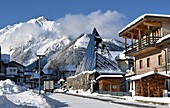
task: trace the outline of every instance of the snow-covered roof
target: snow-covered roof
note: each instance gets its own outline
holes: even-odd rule
[[[64,82],[65,81],[62,77],[58,82]]]
[[[30,72],[24,72],[24,75],[32,75],[32,73]]]
[[[148,72],[143,74],[133,76],[127,79],[133,80],[137,80],[150,75],[157,74],[165,76],[170,77],[170,75],[159,72],[155,73],[154,71],[150,71],[152,72]]]
[[[43,70],[44,74],[49,75],[53,75],[54,73],[54,69],[52,69],[44,68]]]
[[[166,19],[166,17],[170,18],[170,15],[160,14],[144,14],[134,20],[126,26],[121,30],[118,32],[120,33],[129,28],[132,26],[146,17],[165,17]]]
[[[170,34],[166,35],[165,36],[161,38],[156,42],[157,44],[162,42],[170,38]]]
[[[98,80],[101,78],[109,78],[107,77],[112,78],[123,77],[122,75],[101,75],[95,79]]]
[[[127,56],[125,54],[125,50],[119,54],[116,58],[118,60],[122,60],[131,59],[135,59],[133,57]]]

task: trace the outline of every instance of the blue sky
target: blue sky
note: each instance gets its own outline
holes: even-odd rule
[[[67,14],[73,15],[80,14],[87,15],[100,9],[103,13],[109,10],[112,11],[116,11],[125,16],[124,20],[123,21],[125,26],[127,24],[142,14],[147,13],[155,13],[170,14],[170,4],[169,0],[1,0],[0,3],[0,28],[6,27],[8,25],[12,25],[21,22],[27,21],[31,19],[32,18],[36,18],[40,16],[44,16],[50,20],[54,20],[65,17],[65,15],[69,15]]]

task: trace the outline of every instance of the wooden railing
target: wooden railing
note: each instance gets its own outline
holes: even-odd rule
[[[154,46],[156,43],[161,37],[156,36],[158,37],[151,37],[149,36],[143,39],[141,39],[137,42],[133,44],[126,47],[126,53],[134,53],[134,52],[142,50],[148,47]]]

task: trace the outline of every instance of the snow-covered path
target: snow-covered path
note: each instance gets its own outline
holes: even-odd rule
[[[109,102],[105,102],[93,99],[85,98],[74,96],[64,94],[57,93],[53,94],[48,94],[46,95],[47,97],[45,98],[49,101],[54,101],[50,103],[55,103],[55,107],[60,108],[60,107],[69,108],[113,108],[111,107],[118,108],[129,108],[129,106],[127,106],[116,104]],[[49,98],[49,99],[47,98],[48,96]],[[51,97],[52,99],[52,100],[50,99]],[[131,108],[133,108],[132,106]],[[57,102],[54,102],[55,101]]]

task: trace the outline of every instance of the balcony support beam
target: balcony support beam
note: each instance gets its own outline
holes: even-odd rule
[[[157,27],[161,27],[161,23],[155,22],[143,22],[144,25],[149,26]]]

